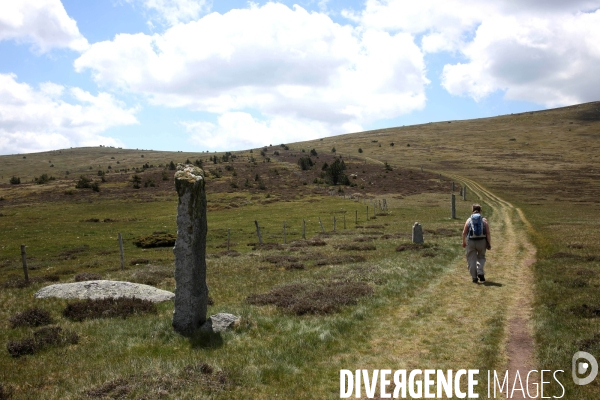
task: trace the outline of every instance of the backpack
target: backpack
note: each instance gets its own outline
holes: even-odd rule
[[[469,239],[477,240],[481,239],[485,239],[487,237],[486,232],[485,225],[483,221],[483,217],[478,213],[476,213],[471,216],[469,232]]]

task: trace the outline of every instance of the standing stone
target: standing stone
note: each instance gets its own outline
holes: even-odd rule
[[[424,243],[422,226],[417,222],[415,222],[412,229],[412,242],[415,243]]]
[[[175,330],[182,334],[190,334],[201,326],[206,320],[208,300],[208,288],[206,282],[206,246],[207,224],[206,209],[207,203],[206,198],[204,172],[200,168],[187,164],[178,164],[175,176],[175,185],[179,198],[177,212],[177,239],[173,251],[175,255],[175,278],[176,282],[174,315],[172,324]]]

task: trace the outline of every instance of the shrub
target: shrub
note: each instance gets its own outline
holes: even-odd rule
[[[358,153],[363,153],[363,152],[362,148],[359,148],[358,151]]]
[[[154,187],[156,186],[154,180],[152,178],[147,178],[144,184],[144,187]]]
[[[75,187],[79,189],[90,188],[91,188],[91,179],[90,179],[83,175],[81,175]]]
[[[74,321],[82,321],[87,319],[108,318],[120,317],[125,318],[132,315],[137,314],[156,313],[157,311],[155,304],[147,300],[143,300],[135,298],[120,298],[114,299],[110,298],[102,299],[78,301],[67,305],[62,314],[67,318]]]
[[[93,182],[90,186],[93,191],[96,192],[100,192],[100,188],[98,183],[97,182]]]
[[[141,180],[142,180],[140,176],[136,174],[134,175],[133,175],[131,179],[133,184],[133,188],[138,189],[140,189]]]
[[[310,150],[310,155],[313,156],[317,156],[317,152],[314,148]]]
[[[176,170],[176,166],[172,160],[169,164],[169,170]]]
[[[51,324],[52,322],[50,314],[48,311],[38,308],[32,308],[25,311],[16,314],[9,318],[9,321],[11,325],[11,328],[22,327],[36,327]]]
[[[385,170],[388,171],[392,171],[393,169],[386,161],[385,163]]]
[[[298,160],[298,165],[300,166],[301,170],[309,170],[314,164],[314,163],[310,157],[306,156],[302,157]]]
[[[390,145],[392,148],[394,146],[394,142],[391,142]]]
[[[335,160],[332,164],[328,166],[325,172],[326,179],[329,184],[335,185],[340,184],[347,185],[351,184],[348,178],[343,172],[346,168],[344,161],[339,159],[335,159]]]
[[[20,184],[21,182],[20,177],[16,177],[14,176],[10,178],[10,184]]]
[[[38,184],[45,184],[52,180],[54,180],[56,179],[52,176],[48,176],[48,174],[43,174],[39,177],[36,177],[35,180]]]
[[[165,181],[169,179],[168,173],[167,173],[165,169],[162,173],[162,180]]]

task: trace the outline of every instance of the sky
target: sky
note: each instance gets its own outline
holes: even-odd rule
[[[268,2],[185,0],[0,0],[0,154],[15,154],[85,146],[109,146],[174,151],[232,151],[367,130],[440,121],[478,118],[571,105],[600,99],[600,0],[500,0],[483,2],[471,0],[368,0],[364,1],[310,0]]]

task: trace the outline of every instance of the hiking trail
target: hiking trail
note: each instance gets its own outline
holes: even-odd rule
[[[533,229],[520,209],[497,196],[474,181],[455,174],[445,174],[449,178],[467,185],[471,193],[475,191],[484,203],[483,215],[488,216],[492,237],[492,249],[486,253],[486,283],[473,284],[467,268],[464,256],[436,277],[415,296],[393,307],[392,312],[382,315],[380,323],[374,325],[371,343],[360,356],[362,368],[402,367],[408,369],[436,368],[441,369],[480,369],[480,383],[487,378],[487,369],[495,369],[501,381],[505,372],[509,369],[509,386],[511,390],[517,370],[525,386],[526,373],[534,367],[534,346],[530,327],[533,275],[530,266],[535,260],[535,248],[529,239],[528,232]],[[515,390],[511,399],[525,398],[520,390]],[[459,235],[456,239],[456,245],[460,247],[462,240]]]

